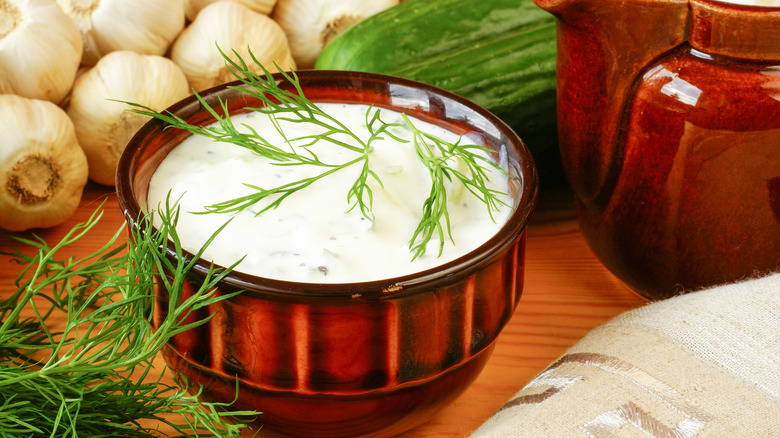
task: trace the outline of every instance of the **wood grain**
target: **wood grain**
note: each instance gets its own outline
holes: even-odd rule
[[[466,437],[509,398],[590,330],[621,312],[644,304],[643,300],[630,291],[605,269],[593,255],[579,232],[569,192],[562,190],[542,194],[528,230],[524,292],[516,312],[499,337],[494,352],[482,373],[463,395],[425,424],[401,436],[405,438],[432,437]],[[70,248],[74,256],[84,256],[107,241],[122,225],[123,219],[112,188],[90,184],[86,188],[79,210],[66,222],[52,229],[36,230],[35,234],[53,243],[75,224],[83,221],[105,201],[104,214],[98,227]],[[20,267],[9,262],[9,257],[2,255],[0,259],[0,297],[8,296],[15,290],[14,282]],[[11,245],[24,249],[11,239],[12,235],[29,237],[30,233],[4,233],[0,234],[0,251],[7,251]]]

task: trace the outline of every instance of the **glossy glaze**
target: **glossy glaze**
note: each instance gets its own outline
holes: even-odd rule
[[[780,269],[780,7],[743,6],[705,0],[602,0],[558,1],[536,0],[538,5],[557,15],[559,47],[559,128],[564,167],[576,195],[581,227],[586,239],[600,260],[637,293],[652,300],[714,284],[734,281],[763,272]]]
[[[307,284],[265,279],[237,273],[230,274],[220,285],[220,294],[242,289],[246,291],[207,310],[217,315],[209,324],[177,336],[165,350],[166,361],[196,384],[205,384],[204,397],[213,400],[232,401],[237,376],[242,390],[235,407],[263,411],[257,422],[267,435],[335,437],[342,436],[390,436],[419,425],[459,395],[479,373],[492,350],[494,340],[512,314],[522,294],[526,222],[536,200],[537,178],[530,155],[514,132],[490,114],[454,96],[420,84],[376,75],[326,72],[300,72],[301,84],[310,100],[367,103],[394,108],[460,132],[479,131],[493,149],[508,144],[511,171],[525,183],[515,189],[516,211],[499,234],[471,253],[441,267],[413,275],[382,281],[348,284]],[[163,130],[159,122],[150,122],[137,134],[120,160],[117,183],[118,198],[130,224],[141,212],[138,199],[145,199],[150,176],[166,153],[187,135],[178,130]],[[211,119],[191,98],[170,109],[193,123],[208,123]],[[249,104],[243,94],[220,87],[205,94],[213,101],[217,94],[227,101],[232,113]],[[183,293],[200,283],[208,264],[200,260]],[[165,312],[167,293],[158,290],[158,312]]]

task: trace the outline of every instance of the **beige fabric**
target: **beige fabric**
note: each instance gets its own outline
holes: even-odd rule
[[[780,438],[780,273],[762,278],[700,291],[653,303],[620,315],[589,333],[529,383],[472,434],[471,438],[540,437],[690,438],[729,437]]]

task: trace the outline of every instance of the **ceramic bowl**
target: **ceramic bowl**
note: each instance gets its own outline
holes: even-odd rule
[[[537,175],[530,154],[516,134],[492,114],[452,94],[418,83],[379,75],[348,72],[306,71],[298,73],[306,97],[315,102],[366,103],[403,112],[459,132],[478,132],[492,149],[508,145],[510,173],[522,183],[512,188],[515,208],[510,218],[495,236],[473,251],[439,267],[411,275],[386,280],[349,284],[310,284],[275,280],[232,272],[219,284],[220,292],[245,291],[212,307],[198,317],[217,314],[208,324],[175,337],[163,351],[168,365],[184,374],[192,384],[202,384],[204,400],[232,402],[238,378],[240,393],[233,408],[261,411],[257,421],[266,435],[334,437],[394,435],[419,425],[460,395],[481,371],[493,349],[495,339],[510,318],[522,294],[526,224],[536,201]],[[163,157],[189,135],[155,120],[146,124],[128,144],[118,164],[117,183],[119,202],[132,226],[142,214],[150,179]],[[232,115],[255,103],[244,94],[221,85],[200,94],[213,104],[218,97],[226,102]],[[208,124],[214,120],[191,96],[168,109],[193,124]],[[188,281],[197,289],[210,263],[199,259]],[[165,293],[157,293],[158,307],[165,308]]]

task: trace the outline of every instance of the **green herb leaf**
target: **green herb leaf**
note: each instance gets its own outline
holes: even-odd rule
[[[493,219],[493,211],[506,204],[500,197],[503,193],[487,187],[488,177],[484,165],[498,167],[484,155],[474,151],[488,151],[488,149],[480,146],[467,144],[454,144],[443,141],[437,137],[418,130],[411,122],[407,115],[402,116],[413,133],[415,148],[418,156],[431,175],[431,185],[429,195],[424,202],[422,218],[409,243],[414,259],[426,253],[426,246],[434,236],[440,241],[439,254],[440,256],[447,238],[452,241],[449,214],[447,208],[447,190],[445,181],[451,181],[454,177],[487,206],[488,212]],[[457,162],[463,163],[467,166],[469,176],[460,171],[453,164]]]
[[[190,312],[232,295],[214,296],[214,286],[228,272],[212,270],[194,295],[183,301],[179,298],[183,279],[193,262],[180,257],[174,262],[166,258],[166,244],[170,238],[180,256],[182,251],[175,228],[178,211],[169,203],[167,211],[159,212],[162,226],[154,231],[149,216],[131,230],[132,238],[122,244],[123,227],[102,247],[84,259],[56,258],[71,244],[79,240],[97,224],[102,213],[97,211],[85,222],[74,227],[59,243],[50,248],[42,238],[18,239],[37,250],[32,257],[16,249],[10,255],[24,267],[16,281],[17,292],[0,302],[0,428],[3,436],[122,437],[159,436],[157,424],[167,424],[181,436],[238,436],[257,412],[231,411],[228,403],[204,403],[186,392],[187,383],[176,375],[174,385],[149,378],[155,356],[172,336],[207,321],[184,322]],[[150,320],[153,310],[153,295],[158,279],[168,289],[171,307],[157,328],[153,329]],[[162,267],[169,268],[172,276],[157,276]],[[23,319],[22,313],[34,315]]]

